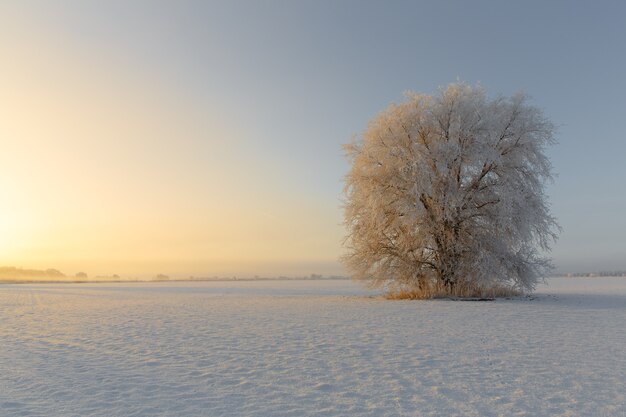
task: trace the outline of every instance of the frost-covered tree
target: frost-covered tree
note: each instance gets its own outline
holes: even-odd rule
[[[556,238],[559,227],[550,213],[545,192],[545,183],[552,178],[551,165],[545,154],[546,146],[553,143],[554,126],[537,107],[528,105],[523,94],[489,99],[483,88],[455,82],[435,96],[409,93],[406,102],[391,106],[372,120],[364,134],[344,147],[352,166],[346,178],[345,222],[348,232],[346,240],[347,254],[343,260],[356,278],[368,280],[372,285],[417,291],[424,295],[470,293],[491,288],[511,288],[530,291],[551,266],[550,260],[542,256]]]

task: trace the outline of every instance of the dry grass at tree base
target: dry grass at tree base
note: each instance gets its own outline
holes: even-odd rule
[[[442,284],[437,284],[424,288],[408,287],[396,288],[392,288],[385,294],[385,298],[391,300],[411,300],[426,299],[449,298],[485,300],[490,299],[509,297],[514,297],[523,295],[522,291],[512,287],[499,284],[490,286],[483,286],[472,284],[459,284],[451,289]]]

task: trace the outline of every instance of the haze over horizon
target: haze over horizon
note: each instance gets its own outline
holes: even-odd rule
[[[623,122],[626,87],[626,5],[615,0],[591,4],[564,2],[508,4],[493,1],[416,4],[409,2],[344,2],[66,1],[54,2],[32,1],[0,3],[0,192],[0,265],[42,269],[56,268],[70,275],[83,270],[92,275],[271,275],[346,274],[338,261],[344,234],[341,205],[343,177],[349,168],[340,146],[364,130],[369,120],[391,103],[401,101],[405,90],[432,93],[458,78],[472,84],[479,82],[493,95],[525,91],[559,127],[559,144],[548,150],[558,176],[548,191],[554,214],[564,230],[552,253],[558,271],[626,270],[626,172]]]

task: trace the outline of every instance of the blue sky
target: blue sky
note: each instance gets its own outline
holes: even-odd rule
[[[368,120],[392,102],[401,101],[405,91],[436,92],[437,88],[459,79],[472,84],[479,82],[492,94],[511,94],[521,89],[557,124],[559,144],[548,150],[558,176],[547,190],[563,232],[552,254],[560,271],[611,269],[626,269],[626,177],[624,123],[626,116],[626,2],[529,1],[525,2],[491,1],[377,1],[227,1],[221,2],[93,1],[27,2],[0,6],[16,23],[2,35],[17,38],[36,33],[47,41],[45,50],[58,46],[87,67],[110,65],[112,73],[131,73],[156,89],[166,90],[170,108],[203,108],[211,122],[232,133],[232,148],[225,153],[224,146],[206,148],[202,134],[185,145],[209,153],[225,165],[224,176],[240,174],[243,192],[253,196],[237,203],[248,207],[260,200],[269,201],[260,210],[278,226],[284,216],[279,203],[287,199],[296,211],[305,206],[312,209],[290,213],[304,223],[323,225],[319,238],[302,247],[302,260],[294,252],[283,262],[306,265],[305,269],[281,267],[279,234],[270,243],[258,234],[258,248],[274,244],[273,263],[257,269],[266,273],[342,272],[336,258],[340,255],[342,179],[348,168],[340,146],[365,129]],[[197,263],[176,262],[176,271],[188,268],[200,273],[212,269],[209,261]],[[178,146],[173,138],[163,138],[162,147],[167,150]],[[234,264],[223,264],[217,271],[239,273]],[[244,258],[252,272],[259,257]],[[188,165],[191,160],[182,158],[173,167]],[[227,201],[229,196],[216,193],[215,201]],[[200,171],[199,175],[217,175],[221,172]],[[78,267],[78,261],[67,261],[68,268]],[[324,255],[311,256],[316,250]]]

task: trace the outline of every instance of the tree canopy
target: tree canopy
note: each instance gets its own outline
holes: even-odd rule
[[[554,142],[554,126],[537,107],[528,104],[524,94],[489,99],[482,88],[455,82],[435,95],[408,93],[406,102],[392,105],[373,119],[363,134],[344,147],[352,167],[346,177],[345,224],[348,232],[345,243],[349,252],[343,259],[355,278],[368,280],[372,285],[417,290],[429,295],[437,292],[454,293],[462,288],[484,289],[504,286],[521,290],[531,290],[552,265],[544,255],[557,236],[559,227],[550,213],[545,190],[545,183],[552,178],[552,167],[545,153],[546,147]]]

